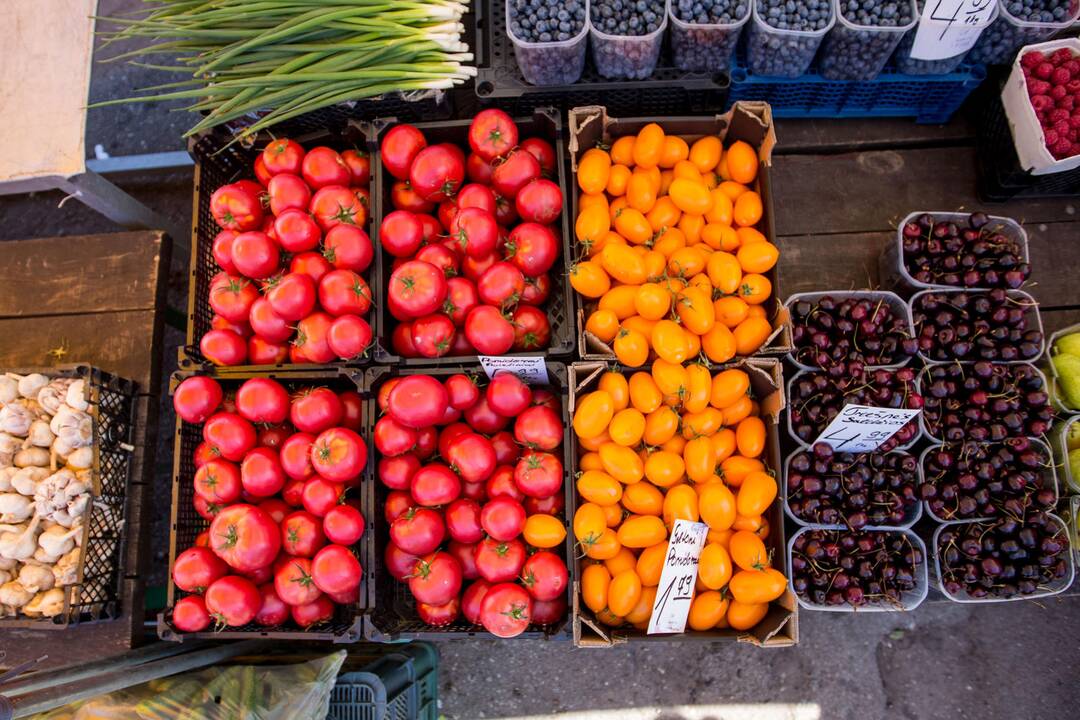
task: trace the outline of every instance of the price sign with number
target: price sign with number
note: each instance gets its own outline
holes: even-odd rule
[[[681,633],[685,630],[690,605],[693,599],[700,555],[708,533],[708,525],[679,519],[673,525],[667,551],[647,632],[648,634]]]
[[[823,431],[814,444],[822,442],[831,446],[835,451],[853,453],[870,452],[875,450],[920,413],[920,409],[895,409],[849,404],[843,408],[837,416]]]
[[[990,21],[995,4],[994,0],[926,0],[911,51],[911,57],[918,60],[937,60],[954,57],[966,52],[974,45],[983,29]]]
[[[508,357],[479,355],[479,360],[489,379],[493,377],[496,372],[507,371],[515,373],[526,383],[544,385],[549,384],[549,381],[544,356]]]

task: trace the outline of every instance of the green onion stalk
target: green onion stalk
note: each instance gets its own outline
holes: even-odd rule
[[[183,79],[142,89],[144,95],[95,103],[92,108],[131,102],[192,101],[185,109],[203,113],[202,119],[186,132],[185,137],[258,111],[261,116],[243,131],[248,136],[288,119],[335,104],[397,92],[428,92],[448,89],[476,75],[468,47],[462,40],[462,17],[468,10],[468,0],[143,0],[148,6],[131,16],[97,18],[116,27],[102,33],[106,50],[123,41],[142,41],[143,47],[110,56],[105,62],[124,60],[138,66],[180,74]],[[170,58],[164,64],[137,60],[150,56]]]

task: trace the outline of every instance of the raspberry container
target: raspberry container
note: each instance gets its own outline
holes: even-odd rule
[[[1041,482],[1037,489],[1048,487],[1054,489],[1055,505],[1060,496],[1060,491],[1054,467],[1053,457],[1049,445],[1044,441],[1037,438],[1027,438],[1042,452],[1046,462],[1045,468],[1041,474]],[[939,516],[932,510],[928,501],[923,501],[926,515],[937,523],[988,521],[998,519],[992,516],[987,516],[967,518],[951,518]],[[941,449],[942,445],[934,445],[925,449],[919,456],[919,471],[920,484],[926,483],[926,466],[930,453]],[[980,445],[993,445],[1001,443],[980,443]]]
[[[1074,324],[1052,333],[1048,339],[1046,347],[1045,366],[1050,376],[1051,385],[1050,396],[1055,408],[1064,415],[1071,415],[1080,412],[1080,407],[1071,407],[1061,396],[1059,385],[1059,375],[1052,359],[1055,354],[1054,347],[1061,337],[1075,333],[1080,333],[1080,324]],[[1080,479],[1078,479],[1077,492],[1080,492]]]
[[[906,32],[893,55],[894,62],[899,71],[908,75],[941,75],[954,72],[964,61],[967,51],[961,53],[952,57],[933,60],[928,60],[913,58],[911,53],[918,30],[918,18],[921,14],[925,3],[924,0],[917,0],[918,9],[915,26]],[[988,23],[984,29],[995,21],[999,12],[999,6],[995,1]]]
[[[713,73],[729,71],[732,65],[732,57],[743,29],[750,19],[751,13],[750,4],[754,0],[747,0],[747,9],[742,18],[731,23],[701,24],[684,21],[678,18],[669,2],[667,14],[671,29],[670,35],[674,65],[681,70],[693,72],[708,72]]]
[[[1070,534],[1064,521],[1055,514],[1047,513],[1058,525],[1070,548],[1062,552],[1068,567],[1067,575],[1050,583],[1043,590],[1027,595],[1018,595],[1008,598],[987,597],[983,598],[973,598],[965,592],[954,594],[944,588],[942,580],[942,564],[939,551],[939,538],[946,528],[971,524],[978,521],[967,520],[948,522],[939,526],[933,535],[931,548],[934,552],[930,578],[935,587],[948,599],[954,602],[975,604],[996,603],[1038,599],[1060,594],[1071,585],[1075,576],[1075,564]]]
[[[1041,335],[1045,334],[1038,306],[1038,302],[1028,293],[1018,290],[1006,290],[1006,296],[1009,301],[1025,307],[1024,318],[1029,329],[1037,329]],[[914,315],[917,304],[922,297],[931,293],[939,294],[944,293],[949,294],[965,292],[969,294],[984,294],[989,291],[962,289],[937,289],[923,290],[916,293],[910,298],[910,310],[912,314],[913,327],[917,336],[919,329],[914,326]],[[993,360],[994,364],[1010,365],[1015,364],[1033,364],[1041,358],[1046,349],[1045,336],[1040,343],[1040,350],[1039,354],[1031,358],[1008,361],[1000,360]],[[920,350],[918,354],[919,358],[926,363],[932,364],[947,362],[958,362],[969,364],[980,360],[976,358],[964,360],[940,360],[929,357]]]
[[[1061,468],[1060,473],[1067,488],[1073,493],[1080,494],[1080,477],[1075,476],[1072,472],[1069,460],[1068,439],[1072,426],[1079,420],[1080,416],[1073,416],[1064,421],[1060,430],[1052,435],[1050,442],[1053,450],[1054,464]]]
[[[1072,0],[1069,7],[1069,14],[1059,22],[1036,22],[1022,20],[1010,13],[1007,0],[1001,0],[998,4],[1000,9],[997,19],[985,28],[976,43],[966,55],[966,61],[970,63],[991,64],[1007,64],[1013,61],[1017,51],[1023,46],[1048,40],[1058,32],[1070,26],[1080,15],[1080,0]]]
[[[897,315],[905,318],[907,322],[909,335],[914,336],[913,320],[910,306],[904,300],[894,293],[886,291],[830,291],[797,293],[789,296],[785,304],[790,313],[794,305],[801,301],[816,303],[822,298],[827,296],[842,301],[848,299],[867,299],[887,304]],[[799,348],[794,348],[787,355],[787,359],[800,370],[819,370],[817,366],[804,363],[798,359]],[[867,366],[867,369],[895,369],[906,366],[911,358],[905,358],[901,361],[889,364]]]
[[[823,77],[832,80],[867,81],[875,78],[882,70],[905,33],[914,28],[918,22],[918,12],[914,0],[908,0],[911,8],[911,21],[905,25],[893,26],[865,26],[848,20],[841,11],[840,4],[843,0],[832,0],[832,10],[836,23],[824,38],[818,62],[818,70]]]
[[[592,58],[598,73],[603,77],[611,79],[628,79],[641,80],[649,77],[656,68],[670,12],[670,0],[666,0],[663,20],[657,29],[650,33],[641,36],[607,34],[593,26],[590,17],[589,32],[591,38]]]
[[[847,604],[837,605],[818,604],[802,598],[795,592],[792,580],[794,573],[789,574],[788,586],[802,609],[818,611],[853,613],[910,611],[916,609],[927,597],[929,586],[927,550],[925,544],[912,529],[887,529],[866,527],[865,531],[895,534],[903,534],[913,546],[922,552],[922,562],[915,565],[915,589],[902,597],[900,607],[884,602],[880,602],[857,608]],[[791,567],[795,541],[802,534],[816,530],[847,530],[844,526],[817,525],[802,528],[792,536],[787,545],[787,568]]]
[[[749,70],[752,75],[756,75],[795,78],[806,73],[824,37],[836,22],[835,13],[830,10],[830,18],[826,27],[820,30],[804,31],[775,28],[767,23],[758,7],[760,0],[754,0],[752,10],[752,21],[750,25],[747,43],[747,57]]]
[[[586,0],[584,22],[580,31],[575,37],[565,41],[543,43],[520,40],[512,33],[509,2],[505,4],[505,22],[506,32],[513,46],[515,58],[524,78],[528,83],[539,86],[572,84],[580,78],[584,69],[587,43],[590,28],[589,17],[589,1]]]
[[[888,241],[879,258],[879,275],[882,286],[891,289],[904,296],[926,289],[960,289],[945,285],[921,282],[914,279],[908,271],[903,261],[903,228],[909,222],[914,222],[921,214],[928,213],[934,217],[935,221],[950,221],[966,225],[969,213],[934,211],[915,211],[906,216],[898,225],[895,238]],[[1018,222],[1008,217],[991,215],[987,227],[1019,242],[1022,249],[1024,263],[1029,262],[1029,254],[1027,234]],[[982,290],[991,288],[962,288],[969,290]]]

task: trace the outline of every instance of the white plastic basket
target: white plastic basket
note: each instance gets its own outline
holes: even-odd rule
[[[655,31],[640,36],[628,35],[614,35],[603,32],[590,22],[589,29],[592,58],[599,75],[606,78],[617,79],[644,79],[652,75],[658,61],[664,34],[668,24],[670,0],[666,0],[662,22]]]
[[[906,320],[909,335],[914,337],[914,329],[911,309],[905,301],[894,293],[887,291],[878,291],[862,290],[860,291],[832,291],[796,293],[788,297],[784,305],[790,310],[797,302],[804,301],[815,303],[822,298],[828,296],[840,301],[847,299],[866,299],[885,302],[895,313]],[[788,360],[800,370],[817,370],[821,368],[800,362],[797,358],[799,348],[795,347],[787,356]],[[896,369],[906,366],[911,358],[907,357],[900,362],[880,365],[867,365],[867,370],[880,369]]]
[[[991,361],[997,364],[1007,365],[1012,364],[1033,364],[1039,361],[1046,349],[1046,343],[1041,315],[1038,308],[1038,302],[1029,294],[1020,290],[1006,290],[1006,296],[1022,305],[1025,309],[1025,314],[1029,330],[1037,329],[1041,337],[1039,354],[1031,358],[1008,361],[997,360]],[[989,290],[972,290],[964,288],[938,289],[921,290],[910,298],[910,307],[914,332],[917,336],[919,328],[914,326],[915,313],[918,301],[924,296],[931,293],[938,294],[952,294],[964,292],[970,295],[977,294],[986,294]],[[970,364],[979,361],[978,357],[964,360],[954,359],[939,360],[928,357],[920,348],[918,355],[923,362],[932,364],[939,363],[961,362],[963,364]]]
[[[584,69],[587,43],[590,28],[589,15],[590,9],[589,0],[585,0],[585,19],[579,33],[569,40],[545,43],[524,41],[515,37],[511,29],[510,5],[509,1],[504,3],[506,33],[514,48],[515,58],[525,80],[532,85],[540,86],[572,84],[579,79]]]

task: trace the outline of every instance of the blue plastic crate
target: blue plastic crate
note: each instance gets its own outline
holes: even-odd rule
[[[914,117],[918,123],[935,124],[947,122],[967,97],[987,76],[982,65],[961,65],[955,72],[943,75],[907,75],[897,72],[890,64],[876,79],[869,81],[838,81],[825,79],[813,69],[805,75],[794,79],[751,75],[740,58],[732,69],[728,106],[739,100],[756,100],[770,103],[774,118],[797,118]]]

